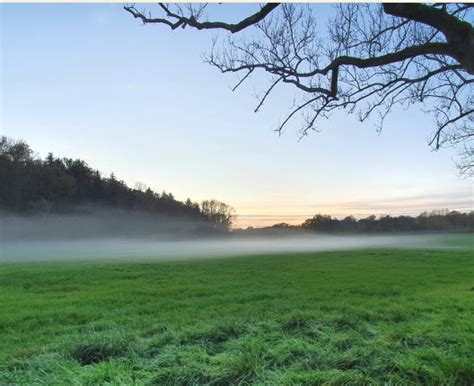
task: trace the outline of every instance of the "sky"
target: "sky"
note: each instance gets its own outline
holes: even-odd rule
[[[42,158],[52,151],[56,156],[82,158],[108,176],[111,172],[131,186],[140,181],[154,190],[171,192],[177,199],[198,201],[214,198],[233,206],[238,214],[237,226],[261,226],[280,222],[299,223],[319,212],[339,217],[351,214],[361,218],[372,214],[414,215],[432,209],[473,210],[473,180],[460,178],[454,164],[456,148],[448,148],[435,152],[426,144],[434,126],[431,118],[416,105],[407,111],[396,110],[387,120],[382,133],[378,134],[373,122],[360,123],[355,116],[340,112],[319,123],[321,131],[299,140],[297,129],[289,129],[279,136],[274,130],[288,112],[295,95],[294,88],[285,87],[273,93],[259,113],[253,113],[258,101],[253,96],[266,79],[263,74],[232,93],[236,77],[223,74],[203,62],[202,55],[209,51],[214,33],[183,30],[172,31],[164,26],[144,26],[123,10],[121,4],[0,4],[1,28],[1,89],[0,133],[13,138],[25,140]],[[245,5],[225,4],[218,7],[214,14],[232,22],[256,10],[256,4]],[[331,4],[317,4],[315,9],[317,19],[323,27],[332,10]],[[147,9],[158,11],[156,4],[148,4]]]

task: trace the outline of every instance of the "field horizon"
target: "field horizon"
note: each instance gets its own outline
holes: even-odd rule
[[[472,355],[474,351],[474,258],[471,235],[459,235],[449,241],[460,247],[444,249],[429,248],[413,249],[376,248],[338,251],[249,255],[249,256],[173,261],[64,261],[9,263],[0,264],[1,309],[0,383],[210,384],[434,384],[469,385],[474,382]]]

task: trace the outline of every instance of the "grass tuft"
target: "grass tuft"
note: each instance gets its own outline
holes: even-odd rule
[[[285,318],[281,324],[281,327],[283,331],[290,333],[301,330],[305,328],[309,327],[314,320],[314,314],[307,312],[300,311],[296,311],[291,313]]]
[[[96,339],[96,341],[80,343],[74,346],[71,351],[72,358],[78,361],[83,366],[97,363],[105,361],[111,358],[114,358],[126,356],[130,350],[130,343],[125,340],[114,341],[110,340]]]

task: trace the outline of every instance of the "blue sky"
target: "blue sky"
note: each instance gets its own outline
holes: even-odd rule
[[[162,26],[143,26],[122,10],[121,4],[1,4],[1,134],[26,140],[42,157],[50,151],[59,156],[79,157],[106,174],[112,172],[132,186],[139,181],[158,191],[172,192],[178,199],[219,199],[235,207],[242,226],[288,221],[297,223],[316,213],[365,216],[371,213],[413,214],[437,208],[468,210],[472,209],[472,180],[460,179],[452,162],[457,150],[449,148],[434,153],[426,144],[433,127],[431,119],[416,106],[407,111],[396,111],[389,117],[382,133],[378,135],[372,122],[359,123],[356,117],[342,112],[321,123],[321,131],[299,141],[297,131],[289,129],[279,137],[273,130],[288,111],[295,93],[291,87],[281,89],[271,96],[261,112],[255,115],[254,88],[262,84],[264,75],[233,93],[234,77],[220,74],[217,70],[203,63],[201,57],[210,47],[213,33],[182,30],[173,32]],[[257,5],[221,5],[216,14],[231,20],[249,14]],[[315,5],[322,23],[331,11],[330,4]]]

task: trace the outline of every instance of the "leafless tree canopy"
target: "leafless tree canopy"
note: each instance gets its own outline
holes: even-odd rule
[[[124,9],[146,24],[163,24],[173,29],[179,28],[211,29],[227,31],[223,42],[215,39],[212,49],[206,56],[206,61],[224,73],[242,73],[237,88],[259,70],[271,75],[268,87],[259,97],[255,111],[259,110],[276,87],[287,85],[297,88],[299,98],[278,128],[280,132],[295,118],[301,118],[301,136],[317,129],[319,120],[330,116],[333,111],[342,109],[357,114],[361,122],[373,117],[380,130],[386,117],[396,104],[407,107],[418,102],[434,118],[435,129],[428,143],[435,149],[450,145],[458,145],[462,148],[458,162],[461,174],[474,175],[474,39],[473,16],[474,4],[337,4],[335,15],[325,27],[319,28],[317,21],[317,5],[267,3],[255,13],[236,23],[206,20],[206,5],[178,5],[158,4],[159,18],[129,5]]]

